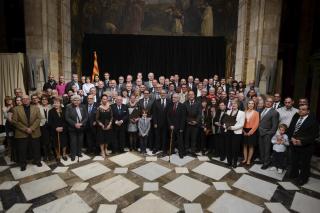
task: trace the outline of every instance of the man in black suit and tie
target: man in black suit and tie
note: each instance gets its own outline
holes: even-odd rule
[[[150,91],[147,89],[145,89],[143,93],[143,99],[140,99],[138,102],[138,106],[140,110],[141,114],[142,114],[143,111],[147,111],[148,117],[152,117],[152,108],[154,101],[154,100],[151,96]],[[148,147],[151,148],[152,148],[154,140],[153,139],[154,133],[154,129],[152,128],[151,127],[148,136]],[[151,122],[152,123],[153,123],[152,119]]]
[[[77,89],[78,90],[82,89],[82,87],[80,83],[78,81],[78,75],[76,74],[72,74],[72,79],[71,81],[67,83],[65,90],[65,93],[68,93],[68,91],[72,90],[72,86],[75,85]]]
[[[278,128],[279,114],[274,108],[273,110],[273,99],[272,97],[268,97],[265,102],[265,107],[263,111],[262,111],[260,115],[259,134],[259,143],[260,159],[263,165],[262,165],[261,169],[265,170],[266,169],[267,169],[270,163],[271,140],[271,139],[276,132]]]
[[[185,106],[181,103],[179,101],[179,95],[175,92],[172,96],[172,102],[168,109],[167,115],[168,125],[171,132],[172,130],[173,141],[171,142],[176,142],[172,144],[172,150],[174,150],[174,147],[177,147],[179,152],[179,157],[182,158],[184,157],[185,153],[183,140],[183,136],[185,127],[186,115],[186,111]]]
[[[310,174],[310,163],[311,159],[314,149],[314,144],[315,140],[319,135],[319,124],[314,115],[310,114],[309,105],[305,104],[306,105],[300,105],[298,113],[293,116],[292,120],[288,129],[288,135],[290,143],[291,153],[291,170],[289,176],[292,178],[294,178],[296,183],[301,186],[308,182]]]
[[[87,98],[88,103],[85,106],[88,113],[88,121],[86,125],[85,138],[86,138],[87,148],[87,153],[91,154],[95,153],[96,149],[95,136],[96,138],[96,112],[98,105],[98,104],[94,102],[94,96],[92,95],[88,95]]]
[[[194,81],[194,80],[193,76],[189,76],[188,78],[188,82],[187,85],[190,91],[191,90],[192,91],[196,94],[197,92],[197,88],[193,81]]]
[[[70,146],[71,160],[73,161],[75,160],[75,156],[82,157],[81,151],[83,144],[84,132],[88,119],[88,115],[87,110],[84,106],[80,104],[80,97],[79,95],[75,95],[71,97],[71,99],[72,103],[66,107],[65,117],[67,124],[68,122],[68,127],[70,139]]]
[[[122,100],[123,101],[121,96],[117,96],[116,101],[116,103],[111,105],[112,112],[113,114],[113,122],[114,140],[113,151],[118,151],[123,154],[124,150],[125,142],[125,138],[127,123],[129,116],[128,109],[126,105],[122,104]]]
[[[104,84],[104,82],[103,81],[99,81],[98,84],[98,86],[96,88],[97,102],[99,105],[101,101],[101,97],[105,91]]]
[[[274,95],[274,99],[273,108],[277,110],[278,109],[284,106],[282,102],[281,101],[281,97],[280,93],[275,93]]]
[[[188,99],[189,100],[184,103],[186,110],[186,123],[185,144],[185,148],[186,150],[191,149],[190,151],[192,156],[197,156],[195,155],[196,149],[196,143],[199,129],[201,122],[201,105],[200,103],[195,101],[195,94],[193,91],[189,91],[188,94]]]
[[[145,90],[143,94],[143,99],[140,99],[138,103],[138,106],[142,114],[142,111],[147,111],[148,113],[148,117],[151,117],[152,113],[152,108],[154,100],[150,97],[150,93],[149,90]]]
[[[109,87],[110,78],[110,74],[107,72],[105,72],[104,75],[104,85],[105,89]]]
[[[166,99],[167,95],[165,90],[161,90],[160,93],[160,99],[154,101],[153,106],[153,113],[152,115],[153,125],[155,133],[155,142],[156,142],[153,150],[153,154],[156,154],[162,147],[163,154],[165,155],[167,150],[168,140],[168,133],[167,116],[167,112],[171,101],[168,99]]]

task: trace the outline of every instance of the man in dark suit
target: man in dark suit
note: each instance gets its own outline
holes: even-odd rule
[[[86,128],[85,135],[87,146],[87,153],[91,154],[95,153],[96,149],[96,145],[95,141],[96,137],[96,113],[98,105],[98,104],[94,102],[94,98],[93,95],[88,95],[87,98],[88,102],[85,107],[88,113],[88,121],[86,124]]]
[[[314,144],[315,140],[319,135],[319,124],[314,115],[310,114],[309,105],[305,104],[299,106],[299,112],[293,116],[292,120],[288,129],[288,136],[290,141],[291,155],[291,170],[289,175],[291,178],[295,178],[296,183],[301,186],[308,182],[308,179],[310,175],[310,163],[311,159],[314,149]]]
[[[188,89],[194,92],[196,96],[197,90],[197,88],[193,81],[194,81],[194,80],[193,76],[190,76],[188,77],[188,81],[187,85]]]
[[[143,93],[143,99],[140,99],[138,102],[138,106],[140,110],[140,113],[144,112],[142,111],[147,111],[148,117],[152,117],[152,107],[154,102],[154,98],[152,98],[149,90],[147,88]],[[154,133],[154,129],[152,128],[151,127],[148,136],[148,146],[149,148],[153,148],[153,144],[154,140],[153,139]],[[152,123],[153,123],[152,119],[151,122]]]
[[[104,85],[105,89],[109,87],[110,78],[110,74],[107,72],[105,72],[104,75]]]
[[[167,150],[168,140],[168,133],[167,116],[167,112],[170,105],[170,100],[165,98],[167,95],[165,90],[161,90],[160,93],[160,99],[159,99],[155,101],[154,100],[152,112],[153,111],[152,117],[154,130],[155,132],[155,142],[156,142],[153,150],[153,154],[156,154],[162,147],[163,154],[165,155]]]
[[[186,110],[186,123],[185,144],[185,149],[188,150],[189,148],[192,156],[197,156],[195,155],[196,149],[196,143],[199,129],[201,122],[201,105],[200,103],[195,101],[195,94],[193,91],[189,91],[188,94],[188,99],[189,100],[184,103]]]
[[[38,167],[42,166],[41,162],[40,145],[40,141],[39,139],[41,135],[40,126],[41,115],[40,114],[40,109],[34,105],[30,105],[30,100],[29,96],[25,95],[22,98],[23,105],[14,108],[13,113],[12,122],[15,128],[15,138],[18,150],[18,157],[20,166],[22,171],[26,170],[28,146],[31,145],[33,160],[33,164],[37,165]]]
[[[274,95],[274,99],[273,108],[277,110],[278,109],[284,106],[282,102],[281,101],[281,97],[280,93],[275,93]]]
[[[98,86],[96,86],[96,92],[97,102],[99,105],[101,101],[101,97],[105,91],[104,84],[104,82],[103,81],[99,81],[98,84]]]
[[[67,83],[65,90],[65,93],[68,93],[68,91],[72,90],[73,92],[72,87],[74,84],[77,88],[77,90],[78,90],[82,88],[80,83],[78,81],[78,75],[76,74],[72,74],[72,79],[71,81]]]
[[[278,128],[279,114],[276,110],[272,108],[273,104],[273,99],[272,97],[268,97],[265,102],[265,107],[263,111],[262,111],[260,115],[259,134],[259,143],[260,159],[263,165],[262,165],[261,169],[267,169],[270,163],[271,140],[271,139],[276,132]]]
[[[183,159],[185,152],[183,140],[184,128],[185,130],[186,111],[185,106],[181,103],[179,101],[179,95],[175,92],[172,96],[172,102],[168,109],[167,115],[168,125],[171,132],[172,130],[172,150],[174,150],[174,147],[177,147],[179,152],[179,157]]]
[[[53,89],[51,90],[56,89],[57,82],[55,80],[53,75],[51,74],[50,73],[48,80],[44,85],[43,87],[43,91],[47,91],[48,88]]]
[[[116,101],[116,103],[111,105],[111,107],[113,115],[113,122],[114,140],[113,149],[114,152],[118,151],[121,153],[125,152],[124,151],[125,142],[125,138],[127,123],[129,118],[129,114],[128,109],[126,105],[122,104],[122,100],[123,101],[121,96],[117,96]]]
[[[68,107],[67,105],[65,118],[67,123],[68,123],[68,127],[70,139],[70,146],[71,160],[74,161],[76,156],[81,157],[82,157],[81,150],[83,145],[84,133],[87,121],[88,121],[88,115],[87,110],[84,106],[80,104],[80,97],[79,95],[75,95],[71,97],[72,104],[68,105]]]
[[[138,102],[138,106],[142,114],[142,111],[147,111],[148,113],[148,117],[151,117],[152,113],[152,108],[154,101],[155,100],[150,97],[150,93],[149,90],[145,90],[143,94],[143,99],[140,99]]]

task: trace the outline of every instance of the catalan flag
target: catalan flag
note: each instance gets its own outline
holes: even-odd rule
[[[92,76],[92,83],[94,80],[94,78],[97,74],[99,77],[99,70],[97,58],[97,54],[95,50],[94,52],[94,62]]]

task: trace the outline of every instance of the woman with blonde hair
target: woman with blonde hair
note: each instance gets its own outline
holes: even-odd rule
[[[257,142],[257,130],[259,126],[259,114],[255,109],[255,104],[253,100],[249,100],[247,104],[246,110],[245,113],[245,122],[243,130],[243,154],[244,158],[242,162],[241,163],[243,164],[250,165],[254,150],[254,148]]]
[[[112,111],[110,105],[108,101],[108,96],[104,94],[103,94],[101,98],[101,104],[98,108],[96,113],[97,131],[97,143],[100,145],[101,155],[104,159],[108,154],[108,144],[110,144],[112,139],[112,126],[113,116]]]

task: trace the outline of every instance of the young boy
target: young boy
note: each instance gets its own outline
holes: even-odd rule
[[[140,139],[140,152],[143,154],[147,153],[146,152],[146,148],[148,140],[148,136],[151,125],[151,118],[148,118],[147,115],[147,111],[143,111],[142,113],[142,117],[139,119],[138,124],[139,133]]]
[[[272,165],[274,166],[269,169],[272,171],[273,171],[277,169],[277,171],[280,175],[283,171],[285,160],[285,156],[286,146],[290,145],[289,144],[288,136],[285,134],[287,129],[287,125],[283,124],[280,124],[276,133],[272,138],[271,142],[273,143],[273,156]]]

